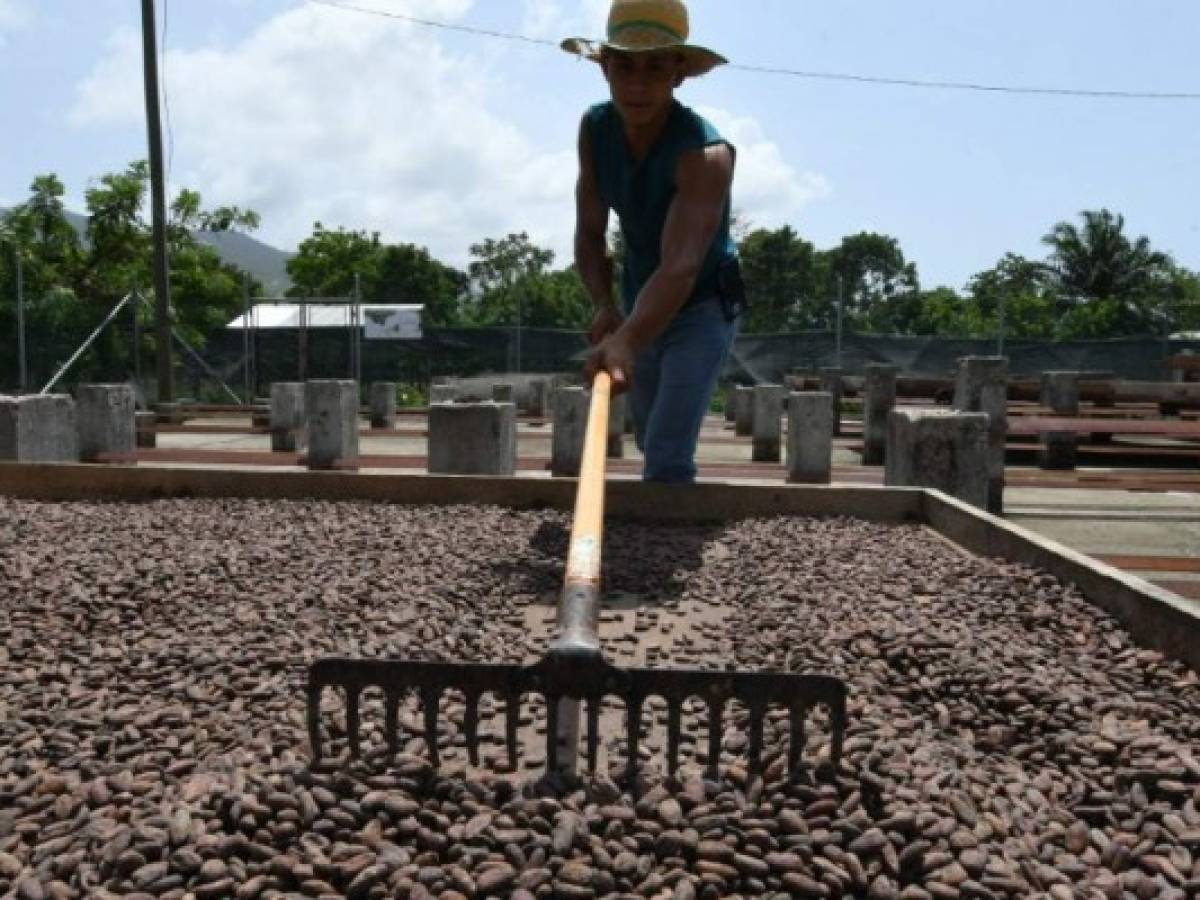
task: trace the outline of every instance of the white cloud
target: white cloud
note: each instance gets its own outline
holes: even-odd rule
[[[75,104],[69,112],[68,119],[71,124],[84,126],[98,124],[128,125],[138,123],[144,114],[144,102],[138,88],[142,78],[142,50],[140,34],[131,28],[121,28],[110,35],[106,42],[104,55],[87,78],[77,87]]]
[[[832,185],[824,175],[811,171],[797,171],[777,144],[770,140],[758,121],[751,117],[738,116],[721,109],[700,107],[696,110],[710,120],[737,149],[737,163],[734,187],[734,207],[752,227],[775,227],[800,221],[805,207],[832,195]]]
[[[0,0],[0,46],[4,45],[7,32],[15,31],[28,25],[32,18],[32,7],[29,0]]]
[[[313,223],[379,231],[385,240],[418,243],[449,263],[463,265],[471,243],[522,229],[568,263],[573,229],[574,144],[545,146],[517,127],[508,112],[530,92],[486,47],[449,51],[438,32],[402,21],[302,4],[271,19],[236,45],[169,51],[165,67],[174,141],[173,183],[196,188],[212,204],[232,203],[259,211],[264,223],[260,238],[290,248],[309,234]],[[736,207],[756,223],[794,220],[799,209],[829,190],[821,177],[794,171],[755,121],[712,110],[709,114],[740,148]],[[78,87],[69,120],[79,129],[143,129],[141,50],[138,33],[129,30],[113,33],[99,62]],[[603,20],[607,0],[572,5],[575,22],[544,0],[526,0],[525,12],[543,19],[555,34],[596,33],[595,17]],[[462,20],[472,0],[356,0],[386,9],[447,21]]]
[[[165,68],[175,139],[175,182],[195,187],[211,202],[249,206],[263,214],[263,238],[291,247],[309,233],[313,222],[380,231],[385,239],[425,244],[438,257],[461,264],[471,242],[522,229],[562,251],[568,248],[573,201],[574,159],[571,146],[547,151],[536,146],[505,117],[504,79],[474,59],[448,53],[431,30],[400,21],[303,5],[274,18],[235,47],[170,52]],[[79,127],[127,127],[141,124],[140,61],[136,34],[122,32],[112,36],[105,56],[79,87],[70,120]],[[469,0],[449,0],[404,4],[386,0],[379,7],[453,22],[469,10]]]
[[[602,35],[611,0],[579,0],[565,4],[559,0],[522,0],[523,12],[522,33],[533,37],[556,40],[570,36],[597,37]]]

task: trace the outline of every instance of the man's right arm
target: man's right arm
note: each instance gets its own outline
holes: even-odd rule
[[[613,271],[612,261],[607,252],[608,209],[602,199],[597,185],[586,116],[581,122],[578,141],[579,173],[576,190],[576,203],[575,260],[577,269],[595,309],[595,315],[589,333],[590,342],[596,343],[621,325],[622,318],[616,306],[612,293]]]

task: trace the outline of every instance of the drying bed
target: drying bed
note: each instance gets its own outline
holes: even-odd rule
[[[376,751],[359,767],[321,774],[306,769],[303,688],[306,662],[333,653],[523,662],[542,653],[567,543],[568,514],[552,509],[239,499],[43,502],[0,497],[0,893],[21,897],[596,896],[1183,897],[1200,890],[1200,685],[1194,671],[1136,644],[1118,623],[1057,577],[1023,565],[969,555],[925,525],[835,517],[766,517],[712,524],[614,521],[606,534],[604,644],[611,656],[654,663],[828,671],[851,684],[850,725],[842,768],[830,770],[826,731],[813,720],[799,778],[785,778],[787,723],[780,710],[769,715],[763,779],[745,773],[743,713],[722,722],[722,779],[703,780],[708,724],[700,711],[688,718],[681,777],[663,777],[654,716],[647,715],[647,754],[639,780],[537,778],[536,746],[514,773],[501,754],[497,703],[491,709],[491,766],[467,770],[454,698],[446,699],[440,772],[426,763],[421,715],[404,711],[402,753],[386,767]],[[335,697],[325,713],[327,740],[341,741]],[[607,759],[614,773],[624,770],[615,736]],[[531,703],[524,715],[531,732],[541,712]],[[376,750],[382,745],[377,717],[369,730]]]

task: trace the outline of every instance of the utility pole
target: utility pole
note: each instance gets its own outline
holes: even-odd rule
[[[157,398],[159,403],[169,403],[174,401],[174,390],[172,360],[172,332],[170,314],[169,274],[167,248],[165,183],[162,141],[155,8],[155,0],[142,0],[143,58],[151,180],[153,243],[153,277],[156,302],[157,372],[158,381]]]
[[[24,294],[23,261],[21,249],[19,245],[14,244],[16,283],[17,306],[18,348],[19,374],[19,381],[18,394],[25,394],[27,387],[26,348],[26,340],[24,310]]]

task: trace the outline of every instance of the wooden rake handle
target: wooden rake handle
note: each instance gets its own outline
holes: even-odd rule
[[[599,652],[598,627],[599,619],[601,559],[608,425],[611,401],[611,376],[602,370],[594,377],[584,444],[563,590],[559,604],[557,622],[559,634],[551,649],[558,652],[594,654]]]

